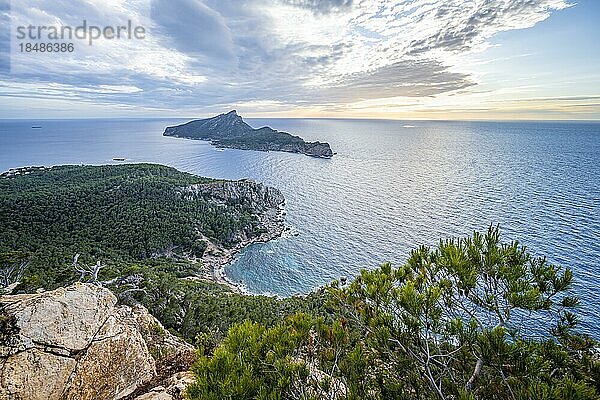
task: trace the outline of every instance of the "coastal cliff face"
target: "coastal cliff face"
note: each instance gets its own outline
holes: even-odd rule
[[[245,150],[276,151],[299,153],[314,157],[325,158],[331,158],[333,153],[328,143],[314,142],[305,142],[302,138],[267,127],[255,129],[243,121],[242,117],[233,110],[228,113],[219,115],[211,118],[191,121],[181,125],[166,128],[163,135],[184,138],[210,141],[214,146],[222,148],[233,148]]]
[[[239,229],[233,232],[229,238],[230,248],[234,252],[254,242],[264,242],[280,236],[284,229],[284,213],[283,209],[285,202],[284,196],[278,189],[248,180],[241,180],[237,181],[218,181],[187,186],[181,189],[182,198],[192,200],[201,197],[210,199],[210,203],[218,207],[225,207],[232,203],[245,204],[247,210],[251,210],[254,220],[250,229]],[[225,246],[217,245],[220,251],[226,251]],[[229,256],[226,260],[222,260],[222,264],[229,262]],[[212,242],[207,237],[202,237],[203,240]],[[205,252],[205,256],[211,255]]]
[[[141,395],[141,399],[161,398],[167,400],[180,397],[190,379],[180,373],[188,369],[194,358],[193,347],[174,337],[153,317],[141,306],[131,307],[117,304],[117,299],[110,291],[91,284],[77,284],[49,292],[27,295],[1,296],[0,301],[0,400],[25,400],[102,399],[111,400],[130,398],[145,387],[163,381],[172,383],[171,388],[163,386]]]
[[[284,197],[278,189],[271,187],[249,180],[240,180],[238,181],[216,181],[211,183],[192,185],[184,188],[182,193],[195,194],[205,194],[218,201],[224,202],[233,200],[238,201],[243,200],[250,201],[254,209],[259,210],[281,207],[284,205],[285,201]]]

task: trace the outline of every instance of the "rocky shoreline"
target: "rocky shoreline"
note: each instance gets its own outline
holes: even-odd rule
[[[184,189],[184,193],[195,195],[200,194],[208,194],[218,202],[224,202],[241,199],[252,202],[258,222],[258,228],[264,232],[257,235],[249,235],[244,232],[237,232],[237,242],[232,248],[227,248],[215,242],[198,231],[199,236],[207,245],[202,257],[189,260],[202,263],[201,278],[210,281],[226,285],[235,293],[249,294],[242,284],[233,281],[227,277],[224,270],[226,266],[232,262],[236,254],[248,246],[258,243],[264,243],[279,237],[285,232],[286,228],[284,223],[285,209],[285,199],[279,190],[250,180],[241,180],[239,181],[221,181],[210,184],[206,184],[191,186]]]
[[[236,254],[252,244],[264,243],[281,237],[287,228],[282,221],[285,214],[283,207],[278,210],[270,210],[265,213],[265,221],[267,232],[263,233],[259,237],[244,241],[240,243],[235,247],[231,249],[220,248],[222,255],[210,260],[211,281],[228,286],[234,292],[248,295],[252,295],[242,283],[233,281],[225,273],[225,267],[232,263]],[[206,261],[203,256],[202,262],[205,263]]]

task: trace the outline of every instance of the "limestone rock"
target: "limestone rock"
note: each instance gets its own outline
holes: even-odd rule
[[[184,394],[188,386],[192,384],[195,380],[191,372],[181,372],[174,375],[163,383],[168,386],[158,386],[152,389],[148,392],[135,398],[135,400],[184,400]]]
[[[117,299],[109,290],[88,284],[77,284],[72,286],[38,294],[6,296],[0,297],[0,400],[51,400],[122,399],[148,384],[161,378],[160,372],[169,370],[165,365],[175,364],[178,369],[187,370],[194,357],[194,349],[169,333],[142,306],[130,307],[117,304]]]
[[[250,201],[255,209],[263,210],[270,208],[279,208],[283,206],[285,202],[284,196],[278,189],[259,183],[249,180],[241,180],[237,181],[217,181],[210,183],[192,185],[182,188],[182,194],[186,197],[191,197],[201,195],[207,195],[214,200],[223,204],[232,201]]]
[[[87,347],[108,316],[109,310],[113,308],[118,300],[110,292],[91,285],[77,285],[76,287],[62,288],[52,292],[32,295],[3,296],[0,303],[5,309],[6,314],[14,316],[18,330],[17,335],[12,338],[15,342],[8,347],[0,343],[0,355],[6,355],[10,353],[25,350],[37,346],[42,346],[64,351],[69,354],[78,352]]]

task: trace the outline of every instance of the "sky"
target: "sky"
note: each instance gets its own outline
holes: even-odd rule
[[[0,118],[196,117],[204,117],[234,109],[246,117],[327,117],[336,118],[540,120],[600,120],[600,2],[596,0],[384,0],[12,0],[0,0]],[[84,23],[101,29],[127,26],[143,28],[144,37],[96,38],[69,38],[48,37],[49,28],[79,27]],[[44,43],[73,45],[73,52],[23,51],[23,46]],[[24,39],[22,31],[33,28]]]

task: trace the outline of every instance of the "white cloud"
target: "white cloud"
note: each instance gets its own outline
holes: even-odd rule
[[[239,104],[256,104],[263,108],[286,105],[316,106],[334,103],[352,103],[385,98],[435,96],[465,88],[476,83],[460,65],[461,56],[484,49],[493,35],[503,31],[530,27],[547,18],[554,11],[569,7],[563,0],[413,0],[409,1],[363,0],[249,0],[243,3],[232,0],[22,0],[14,3],[11,15],[13,25],[80,25],[83,19],[100,26],[126,24],[129,20],[148,29],[145,40],[99,40],[90,47],[77,41],[74,54],[48,55],[12,53],[13,74],[5,77],[6,96],[28,96],[37,90],[37,96],[59,96],[61,91],[77,98],[84,97],[91,101],[96,97],[115,104],[173,109]]]

